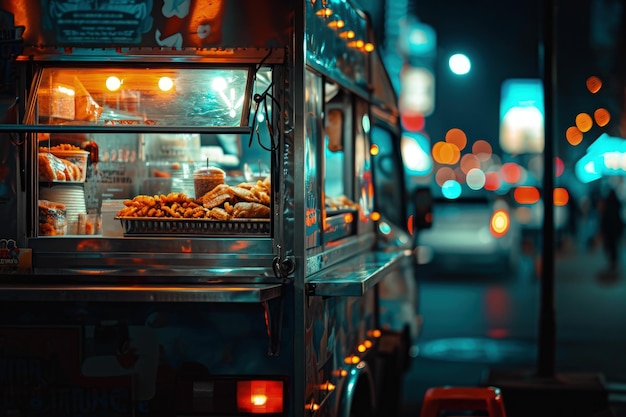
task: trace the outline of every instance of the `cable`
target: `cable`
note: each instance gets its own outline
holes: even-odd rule
[[[274,140],[275,136],[274,129],[270,121],[274,119],[268,108],[268,97],[273,102],[280,113],[281,109],[280,104],[276,98],[268,92],[273,86],[273,81],[265,90],[262,94],[254,94],[253,99],[256,105],[253,117],[252,129],[248,146],[251,148],[254,137],[256,131],[258,145],[268,151],[273,151],[278,149],[278,143]],[[262,143],[259,130],[257,123],[257,116],[261,102],[263,104],[263,108],[266,124],[271,141],[271,145],[268,147]]]

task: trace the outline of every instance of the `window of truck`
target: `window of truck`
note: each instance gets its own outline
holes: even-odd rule
[[[376,190],[376,207],[390,222],[403,227],[406,223],[405,212],[404,208],[406,204],[403,188],[398,185],[403,183],[403,165],[399,159],[395,150],[394,142],[396,139],[392,132],[382,126],[373,126],[371,136],[374,149],[373,155],[374,179]]]

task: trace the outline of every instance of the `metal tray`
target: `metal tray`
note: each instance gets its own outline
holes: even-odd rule
[[[142,217],[114,217],[122,222],[124,236],[183,236],[214,235],[243,236],[266,235],[270,233],[270,219],[247,219],[225,220],[203,219],[189,219]]]

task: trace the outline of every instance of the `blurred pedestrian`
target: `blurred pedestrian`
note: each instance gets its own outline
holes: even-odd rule
[[[623,231],[624,226],[624,222],[622,218],[622,203],[618,198],[615,190],[611,189],[603,203],[600,215],[600,229],[604,250],[609,262],[611,270],[615,270],[618,265],[618,254],[619,246]]]

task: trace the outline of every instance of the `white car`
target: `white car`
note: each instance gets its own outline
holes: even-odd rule
[[[419,232],[418,240],[420,264],[430,264],[436,272],[471,273],[498,273],[512,271],[516,267],[521,247],[521,234],[519,225],[511,215],[508,203],[503,199],[481,195],[474,197],[463,197],[452,200],[441,198],[435,199],[433,206],[433,218],[432,227]]]

